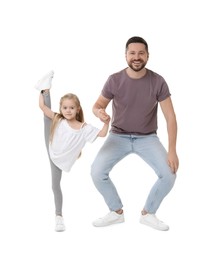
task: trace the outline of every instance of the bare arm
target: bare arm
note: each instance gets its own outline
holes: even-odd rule
[[[163,113],[166,120],[167,125],[168,139],[168,163],[173,172],[176,173],[178,169],[179,165],[179,162],[176,150],[177,132],[177,124],[176,117],[171,99],[169,96],[168,98],[161,102],[160,103],[161,109]]]
[[[101,95],[100,95],[93,107],[93,112],[95,116],[99,118],[102,122],[107,123],[109,124],[110,118],[110,117],[106,112],[105,110],[108,105],[110,101],[110,100],[106,98]]]
[[[98,132],[98,137],[105,137],[106,136],[108,132],[110,119],[109,119],[108,123],[104,123],[103,127],[99,133]]]
[[[46,106],[44,102],[44,98],[42,94],[40,92],[39,101],[39,106],[41,110],[42,110],[45,115],[51,119],[55,118],[54,117],[54,113],[55,114],[50,108]]]

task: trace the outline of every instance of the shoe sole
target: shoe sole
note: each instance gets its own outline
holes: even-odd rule
[[[55,229],[56,232],[64,232],[66,230],[64,229],[59,230]]]
[[[93,224],[94,227],[104,227],[116,224],[124,223],[125,222],[124,219],[122,220],[114,221],[110,223],[104,224],[99,225],[94,223]]]

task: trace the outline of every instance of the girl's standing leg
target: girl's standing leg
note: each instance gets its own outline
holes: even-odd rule
[[[55,208],[55,212],[58,217],[58,215],[62,216],[62,210],[63,198],[60,183],[62,175],[62,170],[57,167],[52,161],[50,158],[49,153],[49,143],[50,131],[51,123],[52,123],[51,119],[45,116],[44,117],[44,129],[45,141],[49,159],[51,168],[52,182],[52,189],[54,194]],[[47,106],[51,108],[51,102],[49,90],[43,92],[44,101],[46,105]]]

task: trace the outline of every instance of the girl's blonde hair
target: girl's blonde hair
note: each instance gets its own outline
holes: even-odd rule
[[[53,119],[51,127],[50,137],[50,141],[52,141],[53,140],[54,132],[58,124],[64,117],[61,111],[62,103],[65,99],[73,100],[78,108],[79,108],[79,112],[76,115],[76,120],[80,122],[84,122],[84,117],[83,110],[81,106],[79,98],[74,94],[70,93],[66,94],[62,97],[61,97],[59,105],[59,113],[55,113],[54,119]]]

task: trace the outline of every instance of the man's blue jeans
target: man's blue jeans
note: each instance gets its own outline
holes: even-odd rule
[[[110,133],[97,155],[91,167],[91,176],[96,187],[103,197],[110,211],[116,211],[122,208],[123,205],[115,187],[109,176],[109,174],[113,167],[121,160],[128,155],[132,153],[136,154],[142,158],[154,171],[158,177],[149,194],[145,204],[144,208],[148,213],[155,214],[165,196],[168,194],[174,185],[176,176],[171,170],[167,162],[167,153],[156,134],[142,135],[125,135]]]

